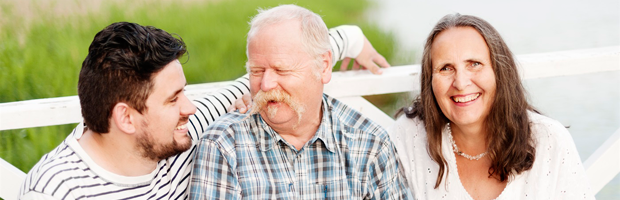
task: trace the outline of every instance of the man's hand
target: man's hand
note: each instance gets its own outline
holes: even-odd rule
[[[250,107],[251,107],[252,101],[250,94],[245,94],[240,98],[235,101],[229,108],[228,106],[228,113],[232,112],[236,110],[243,114],[247,112]]]
[[[369,70],[374,74],[382,74],[381,68],[386,68],[390,67],[390,65],[383,56],[378,53],[373,47],[371,43],[364,36],[364,45],[362,50],[355,60],[351,69],[354,70],[359,70],[361,66]],[[351,58],[347,58],[343,59],[340,67],[340,71],[346,71],[351,60]]]

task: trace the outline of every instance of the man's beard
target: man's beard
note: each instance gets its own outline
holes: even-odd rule
[[[302,117],[302,115],[305,110],[303,106],[298,102],[292,98],[289,94],[281,90],[277,90],[273,89],[275,90],[270,90],[266,92],[259,90],[253,98],[253,104],[252,102],[251,110],[248,116],[258,113],[263,110],[266,111],[270,118],[274,118],[276,116],[278,109],[277,107],[269,107],[268,104],[270,102],[278,102],[283,103],[287,105],[296,113],[298,117],[298,121],[296,126],[300,124]]]
[[[191,140],[188,139],[186,143],[179,143],[174,137],[171,143],[163,144],[157,144],[153,138],[151,134],[152,130],[148,129],[140,135],[137,139],[138,144],[138,148],[142,151],[142,156],[150,159],[154,161],[159,161],[181,153],[187,150],[191,147]],[[182,118],[179,122],[187,122],[187,118]],[[149,127],[146,121],[142,123],[144,127]]]

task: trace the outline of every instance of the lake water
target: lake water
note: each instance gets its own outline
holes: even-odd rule
[[[412,52],[415,62],[419,63],[422,47],[428,34],[437,21],[444,15],[457,12],[463,14],[474,15],[485,19],[497,29],[513,52],[516,55],[620,45],[620,0],[607,0],[585,1],[581,0],[543,1],[525,0],[510,2],[485,0],[479,1],[466,1],[450,0],[438,2],[406,0],[379,0],[367,14],[368,19],[376,23],[385,30],[392,31],[400,42],[403,52]],[[612,134],[620,128],[620,71],[614,71],[579,75],[526,80],[525,82],[532,104],[546,115],[558,120],[569,128],[583,162]],[[597,199],[617,199],[620,195],[620,176],[616,176],[607,186],[596,195]],[[620,70],[620,59],[617,64]]]

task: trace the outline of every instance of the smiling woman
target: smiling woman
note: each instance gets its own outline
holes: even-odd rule
[[[455,27],[444,31],[438,34],[431,48],[432,86],[434,95],[443,114],[455,125],[452,126],[454,135],[459,135],[465,132],[480,132],[483,125],[484,120],[488,115],[495,96],[496,82],[488,48],[483,37],[473,27]],[[485,147],[479,152],[486,152]]]
[[[484,20],[473,16],[455,14],[446,16],[440,20],[429,35],[423,52],[420,96],[413,103],[412,107],[406,107],[399,112],[407,114],[400,117],[389,132],[395,143],[407,174],[411,189],[416,192],[416,199],[522,199],[526,198],[545,199],[594,199],[587,183],[584,170],[570,134],[559,122],[538,114],[527,101],[512,53],[494,28]]]

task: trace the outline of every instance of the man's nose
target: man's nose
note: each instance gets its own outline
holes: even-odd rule
[[[185,116],[189,116],[195,114],[196,110],[197,110],[195,105],[184,95],[184,94],[180,96],[182,103],[183,103],[181,107],[181,115]]]
[[[261,84],[261,90],[266,92],[277,87],[278,83],[277,84],[278,79],[278,75],[273,71],[272,70],[268,70],[264,72]]]

